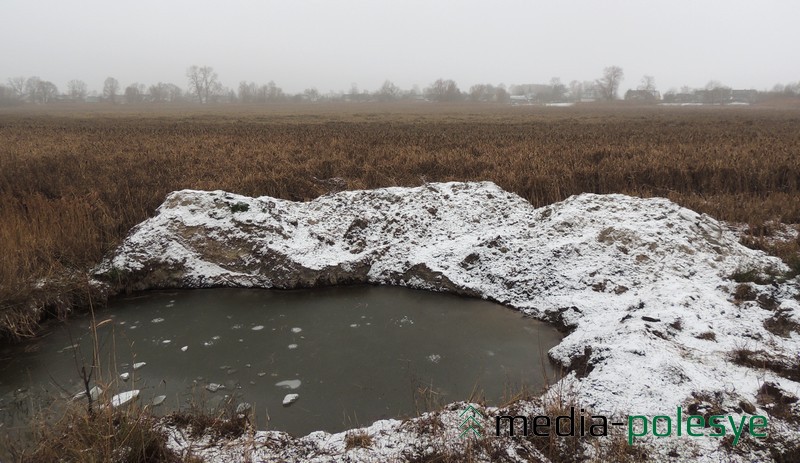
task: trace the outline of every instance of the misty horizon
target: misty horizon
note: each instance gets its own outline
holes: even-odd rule
[[[339,2],[235,1],[226,3],[177,1],[167,4],[146,0],[131,7],[92,0],[76,5],[50,0],[35,3],[11,0],[4,5],[6,23],[0,30],[1,79],[36,76],[53,83],[63,92],[71,79],[83,80],[91,91],[101,92],[106,77],[117,78],[122,88],[137,82],[149,86],[163,81],[187,88],[186,70],[190,65],[212,66],[224,86],[236,92],[241,81],[265,84],[272,81],[291,95],[313,87],[322,94],[350,92],[353,87],[373,93],[388,79],[403,90],[423,89],[439,78],[455,80],[462,92],[477,84],[545,84],[557,76],[565,84],[598,80],[607,66],[620,66],[625,74],[618,93],[637,88],[644,75],[654,76],[657,90],[700,88],[715,80],[730,88],[769,90],[775,85],[800,81],[800,63],[794,57],[800,33],[793,20],[800,15],[800,5],[789,1],[727,2],[724,6],[686,1],[641,3],[619,0],[602,2],[578,1],[566,5],[538,5],[520,1],[503,1],[490,4],[473,1],[389,1],[380,3],[352,0]]]

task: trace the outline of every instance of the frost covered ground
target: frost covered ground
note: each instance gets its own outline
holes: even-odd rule
[[[800,307],[797,278],[787,281],[779,276],[788,270],[780,260],[740,245],[738,237],[727,225],[663,199],[643,199],[619,195],[584,194],[538,209],[491,183],[441,183],[418,187],[339,192],[304,204],[266,197],[250,198],[219,191],[180,191],[170,194],[154,217],[137,226],[115,253],[96,269],[96,276],[136,288],[232,286],[282,288],[361,282],[401,285],[489,298],[561,326],[570,333],[549,354],[571,372],[550,390],[570,390],[573,398],[594,413],[625,418],[629,415],[675,415],[678,405],[697,414],[741,416],[755,414],[769,417],[768,440],[749,438],[732,447],[728,438],[643,437],[654,461],[768,461],[797,443],[800,387]],[[295,438],[279,432],[260,432],[239,440],[209,445],[209,438],[191,439],[174,429],[173,446],[195,449],[210,461],[279,461],[283,459],[309,461],[400,461],[446,448],[456,451],[465,444],[458,436],[458,405],[438,414],[409,421],[380,421],[360,431],[372,437],[368,448],[346,448],[348,432],[332,435],[321,432]],[[546,460],[525,441],[497,439],[493,444],[511,461]],[[536,399],[517,406],[542,413],[542,400]],[[488,449],[477,458],[491,459]]]

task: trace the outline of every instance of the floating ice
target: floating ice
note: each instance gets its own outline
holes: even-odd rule
[[[160,323],[166,320],[165,319],[160,317],[159,317],[151,320],[151,323]]]
[[[188,350],[188,346],[182,346],[180,350],[184,352],[186,352]]]
[[[212,393],[225,388],[225,386],[217,383],[208,383],[205,388]]]
[[[162,404],[165,400],[166,399],[166,395],[159,395],[155,397],[154,397],[152,401],[152,405],[154,406],[158,406]]]
[[[236,408],[236,413],[239,414],[248,412],[252,408],[251,404],[247,403],[248,402],[245,402],[238,404]]]
[[[296,349],[298,346],[298,344],[289,344],[288,347],[290,349]]]
[[[276,386],[291,389],[293,390],[299,388],[301,384],[301,380],[297,380],[295,379],[293,380],[287,380],[281,381],[275,384]]]
[[[138,362],[133,364],[133,369],[136,370],[137,370],[145,366],[146,364],[146,362]]]
[[[112,407],[118,407],[127,403],[135,399],[139,396],[140,390],[133,390],[129,391],[114,395],[111,400]]]
[[[253,327],[250,329],[254,331],[259,331],[264,329],[264,326],[262,325],[258,325]]]
[[[290,330],[294,333],[298,333],[302,331],[302,329],[298,327],[294,327]]]
[[[291,393],[293,394],[288,394],[284,397],[283,402],[282,401],[283,406],[288,406],[298,400],[299,396],[299,394]]]
[[[126,372],[121,374],[120,373],[120,378],[124,381],[128,381],[129,377],[130,377],[130,373]]]
[[[89,390],[89,397],[94,401],[98,400],[98,399],[103,392],[103,389],[98,386],[95,386]],[[73,396],[73,400],[84,399],[87,395],[85,390],[79,392]]]
[[[428,356],[427,357],[427,358],[430,362],[435,363],[439,363],[441,359],[441,355],[437,354],[432,354]]]

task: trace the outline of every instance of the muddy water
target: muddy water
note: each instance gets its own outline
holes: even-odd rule
[[[246,403],[252,406],[259,428],[283,430],[298,435],[317,430],[333,432],[385,418],[413,416],[432,404],[464,400],[476,393],[495,405],[522,385],[535,390],[557,374],[545,353],[561,339],[556,329],[491,302],[437,293],[384,286],[354,286],[287,291],[224,289],[148,292],[116,301],[108,308],[95,314],[102,367],[96,373],[104,383],[113,380],[117,392],[140,389],[139,403],[150,404],[160,396],[166,396],[156,409],[163,413],[186,406],[191,401],[209,406]],[[89,317],[80,317],[54,327],[38,340],[5,349],[0,358],[0,410],[5,422],[28,412],[43,397],[72,395],[81,390],[78,366],[91,363],[92,339],[88,334]],[[283,406],[286,394],[297,394],[296,402]]]

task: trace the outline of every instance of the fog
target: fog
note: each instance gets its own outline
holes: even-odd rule
[[[637,86],[644,75],[654,76],[659,91],[685,86],[702,87],[712,79],[734,88],[770,89],[775,83],[800,80],[797,46],[800,41],[800,1],[673,1],[577,0],[562,2],[443,0],[364,1],[354,0],[188,1],[84,2],[3,0],[0,33],[0,83],[17,76],[39,76],[64,89],[71,78],[85,81],[89,90],[102,91],[104,78],[114,76],[121,84],[169,82],[186,87],[186,70],[190,65],[213,66],[223,85],[235,90],[240,81],[275,82],[287,92],[300,92],[312,86],[322,92],[350,90],[355,83],[359,89],[375,90],[388,78],[400,88],[425,87],[438,78],[454,79],[463,90],[476,83],[506,84],[545,83],[558,76],[564,83],[598,79],[606,66],[616,65],[625,70],[621,90]]]

